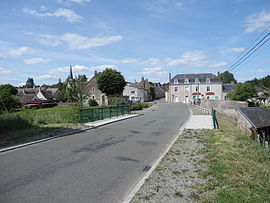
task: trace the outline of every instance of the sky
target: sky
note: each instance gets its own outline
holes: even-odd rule
[[[69,74],[69,65],[73,66],[73,75],[84,74],[90,79],[93,75],[95,70],[101,71],[108,67],[120,71],[128,82],[140,81],[142,76],[153,82],[168,82],[168,74],[197,73],[211,73],[224,72],[242,54],[247,50],[270,24],[270,0],[131,0],[0,0],[0,84],[24,85],[29,77],[33,78],[36,85],[57,83],[60,78],[63,82]],[[260,78],[270,74],[270,41],[240,66],[233,70],[236,79],[241,82],[255,78]]]

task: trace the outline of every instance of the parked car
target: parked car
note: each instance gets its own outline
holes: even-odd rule
[[[29,102],[25,105],[24,106],[24,107],[29,109],[36,108],[47,108],[57,106],[57,103],[53,101],[43,100],[34,100]]]

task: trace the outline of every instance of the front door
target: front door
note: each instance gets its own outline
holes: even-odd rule
[[[188,104],[189,103],[189,99],[187,95],[185,98],[185,103]]]

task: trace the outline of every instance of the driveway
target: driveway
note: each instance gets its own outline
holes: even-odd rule
[[[122,201],[127,192],[138,179],[144,175],[153,162],[157,159],[164,148],[170,142],[181,126],[185,122],[189,115],[189,111],[185,105],[181,104],[159,104],[159,108],[142,116],[119,122],[84,132],[15,150],[6,152],[0,154],[0,202],[83,202],[104,203],[108,202],[113,203]]]

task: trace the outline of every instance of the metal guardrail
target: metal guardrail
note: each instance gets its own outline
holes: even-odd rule
[[[114,106],[104,107],[88,108],[80,109],[80,123],[92,122],[98,120],[102,120],[106,118],[111,118],[117,116],[117,117],[121,115],[130,114],[130,105],[125,105],[121,106]]]
[[[213,107],[212,109],[212,117],[213,121],[214,129],[219,129],[219,126],[218,121],[216,115],[216,111]]]

